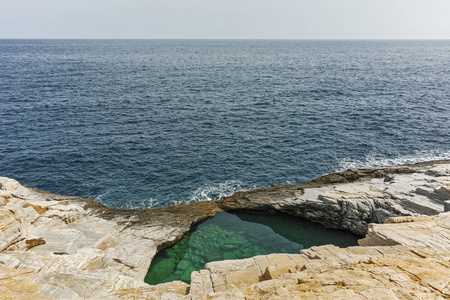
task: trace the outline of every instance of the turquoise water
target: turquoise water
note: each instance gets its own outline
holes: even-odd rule
[[[224,212],[216,214],[213,218],[195,226],[179,243],[172,247],[162,251],[155,256],[144,282],[151,284],[156,284],[178,280],[190,283],[191,272],[202,269],[207,262],[232,259],[240,259],[273,253],[298,253],[302,249],[317,245],[332,244],[342,247],[357,245],[358,236],[348,232],[326,228],[321,225],[287,215],[271,215],[237,212],[229,213]]]

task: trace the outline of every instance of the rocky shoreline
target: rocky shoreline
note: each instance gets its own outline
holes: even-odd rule
[[[450,160],[419,163],[410,165],[355,169],[327,175],[302,185],[274,186],[235,194],[217,201],[206,201],[171,207],[140,210],[125,210],[111,209],[92,200],[75,197],[58,195],[26,187],[11,179],[0,177],[0,292],[4,299],[199,299],[258,299],[262,298],[285,299],[289,298],[308,299],[380,299],[444,299],[450,297],[450,213],[444,213],[450,209]],[[193,224],[213,216],[218,212],[234,209],[286,213],[320,223],[328,227],[347,230],[366,237],[358,243],[362,246],[342,249],[334,246],[323,246],[302,250],[300,254],[274,254],[245,259],[207,263],[204,270],[193,272],[191,286],[179,281],[153,286],[143,282],[152,259],[157,252],[179,241]]]

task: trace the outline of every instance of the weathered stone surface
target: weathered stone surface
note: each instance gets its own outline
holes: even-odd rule
[[[14,180],[0,177],[0,295],[5,299],[93,299],[352,299],[442,299],[450,297],[450,214],[442,213],[450,200],[450,160],[401,166],[355,169],[328,175],[303,185],[276,186],[236,194],[218,201],[208,201],[165,208],[128,211],[108,208],[92,200],[53,194],[25,187]],[[229,260],[205,264],[205,269],[192,274],[191,287],[181,281],[154,286],[146,285],[143,280],[152,259],[158,251],[180,240],[193,223],[213,216],[216,212],[231,209],[250,209],[271,212],[283,212],[309,219],[334,228],[346,229],[367,236],[359,242],[361,246],[342,249],[329,245],[302,250],[300,254],[274,254],[241,260]]]
[[[270,211],[279,211],[308,219],[332,228],[345,229],[361,235],[366,234],[368,223],[381,223],[390,217],[400,216],[434,215],[445,211],[446,201],[450,200],[450,196],[447,192],[450,187],[450,165],[447,160],[442,162],[426,163],[405,166],[354,169],[339,173],[331,174],[302,185],[278,186],[237,193],[232,196],[223,199],[220,204],[223,209],[243,208]],[[389,175],[389,181],[384,179]]]
[[[30,299],[28,289],[33,291],[37,298],[62,298],[67,299],[113,297],[119,296],[122,290],[134,289],[143,295],[151,294],[158,290],[161,296],[165,290],[169,293],[186,293],[187,284],[179,283],[178,288],[168,285],[157,288],[148,286],[143,281],[151,261],[158,249],[176,242],[187,232],[192,224],[206,218],[213,216],[219,209],[201,203],[189,206],[189,212],[183,207],[136,211],[111,210],[91,200],[74,197],[57,195],[24,187],[14,180],[0,177],[0,195],[2,199],[0,207],[0,266],[4,267],[2,275],[12,271],[8,285],[2,285],[3,290],[11,286],[16,279],[24,289],[22,295],[18,287],[10,293],[2,293],[6,298],[17,299]],[[29,270],[26,272],[17,272],[13,270]],[[4,282],[10,277],[5,275]]]
[[[445,299],[450,297],[450,212],[436,216],[424,218],[408,218],[408,223],[390,223],[374,225],[361,244],[365,244],[369,241],[387,240],[386,246],[366,247],[351,247],[343,249],[330,245],[302,250],[300,254],[274,254],[242,260],[208,263],[205,270],[193,273],[190,295],[192,299],[236,299],[244,297],[248,299],[348,299],[397,299]],[[435,242],[429,244],[429,232]],[[412,229],[416,234],[408,234]]]

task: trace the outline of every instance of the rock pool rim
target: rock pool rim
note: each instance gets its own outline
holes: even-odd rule
[[[288,254],[299,254],[301,250],[308,249],[312,247],[331,244],[343,248],[355,246],[361,237],[346,231],[326,228],[320,224],[284,213],[270,213],[247,210],[235,210],[224,212],[219,212],[212,218],[193,224],[189,230],[178,243],[160,251],[153,257],[151,265],[145,278],[145,282],[151,285],[155,285],[176,280],[180,280],[190,284],[190,273],[204,269],[206,264],[217,261],[243,259],[257,256],[283,253]],[[220,257],[212,258],[210,253],[215,253]]]
[[[310,198],[308,192],[317,188],[322,192],[328,191],[343,182],[352,183],[343,187],[351,187],[354,180],[357,187],[369,188],[372,184],[386,186],[393,183],[383,180],[383,176],[392,174],[394,178],[401,177],[410,183],[420,178],[420,186],[426,188],[430,184],[448,188],[448,180],[450,176],[450,159],[409,165],[354,169],[324,176],[337,184],[317,183],[321,178],[302,185],[293,191],[290,186],[278,186],[247,192],[241,192],[222,200],[202,202],[166,208],[141,210],[113,210],[92,200],[71,196],[59,195],[25,187],[13,179],[1,177],[0,182],[6,184],[2,188],[12,203],[19,203],[23,204],[27,201],[35,201],[39,206],[48,207],[50,212],[56,215],[45,224],[68,211],[69,222],[59,222],[61,228],[84,232],[87,228],[89,233],[96,233],[107,224],[113,235],[118,237],[113,244],[103,245],[115,251],[104,251],[105,258],[109,260],[110,264],[101,266],[98,273],[106,281],[91,281],[89,287],[95,287],[97,292],[107,295],[120,276],[144,289],[135,289],[136,293],[151,293],[176,288],[181,295],[189,294],[189,286],[180,282],[173,282],[169,285],[148,286],[144,284],[143,279],[158,246],[175,244],[192,224],[227,208],[251,209],[270,212],[289,211],[295,214],[291,209],[297,207],[297,213],[312,203],[319,212],[325,213],[330,204],[314,195]],[[421,213],[407,207],[402,211],[395,210],[395,205],[400,204],[398,199],[390,197],[382,187],[380,194],[385,196],[381,204],[388,202],[389,206],[384,206],[393,217],[399,217],[399,222],[411,222],[411,217],[405,218],[401,216],[414,216]],[[50,271],[42,270],[39,273],[32,272],[27,275],[51,286],[53,291],[54,283],[62,284],[62,288],[50,293],[46,288],[47,295],[60,293],[67,284],[60,282]],[[342,206],[338,202],[333,205],[342,210],[340,216],[344,221],[358,222],[382,223],[381,218],[375,222],[360,214],[348,216],[346,212],[361,208]],[[368,241],[356,249],[368,249],[363,246],[391,246],[392,243],[384,243],[380,240],[370,240],[371,235],[378,235],[371,229],[366,237]],[[4,256],[8,263],[15,263],[14,257],[30,257],[21,248]],[[85,290],[83,286],[73,282],[79,289],[76,294],[85,298],[92,298],[92,289]],[[87,273],[76,268],[63,270],[89,280]],[[11,206],[13,212],[23,213],[24,207],[20,205]],[[424,196],[427,203],[435,203],[433,193]],[[330,215],[322,214],[319,223],[330,219]],[[294,193],[299,197],[292,202],[289,191]],[[35,231],[25,232],[28,237],[36,236]],[[374,213],[374,206],[369,205],[367,213]],[[34,259],[30,264],[24,263],[28,267],[36,267]],[[93,246],[81,249],[97,252]],[[340,229],[348,224],[335,222]],[[44,257],[52,257],[53,252],[49,250]],[[368,198],[369,204],[374,204],[375,198]],[[82,222],[64,226],[78,219]],[[410,191],[415,192],[418,185],[413,185]],[[46,232],[42,232],[44,239],[50,237]],[[130,292],[129,285],[124,286],[126,293]],[[393,192],[402,186],[395,186],[395,179]],[[60,259],[74,259],[63,255]],[[36,215],[44,221],[49,218]],[[89,228],[82,227],[89,221]],[[218,261],[210,266],[221,265]],[[353,204],[344,199],[344,203]],[[395,218],[390,221],[398,223]],[[438,210],[446,209],[445,205]],[[136,243],[128,243],[131,239]],[[359,227],[366,230],[363,225]],[[308,249],[309,254],[314,254]],[[119,267],[121,272],[116,272]]]
[[[277,211],[260,210],[244,209],[232,209],[228,210],[224,210],[217,212],[213,215],[200,220],[196,223],[192,223],[188,231],[182,236],[180,240],[190,233],[196,230],[198,226],[215,217],[217,213],[220,213],[224,212],[232,214],[241,214],[239,213],[245,214],[259,216],[257,215],[272,217],[286,217],[305,221],[314,223],[320,225],[324,226],[318,222],[311,221],[305,218],[283,212]],[[163,249],[158,250],[157,255],[161,251],[165,250],[177,244],[179,241],[170,246],[168,246]],[[362,238],[366,235],[354,234],[359,238]],[[330,228],[323,226],[328,229],[333,229],[347,231],[342,229]],[[218,200],[211,200],[214,201],[220,201]]]
[[[306,188],[319,188],[335,184],[355,182],[360,179],[369,178],[380,178],[394,174],[409,174],[414,173],[416,168],[431,166],[438,164],[450,163],[450,160],[438,160],[390,166],[371,167],[359,168],[351,168],[344,171],[327,174],[311,181],[302,184],[294,185],[273,185],[269,187],[260,188],[248,191],[243,191],[237,192],[230,196],[217,200],[211,200],[165,207],[142,209],[144,210],[127,210],[110,208],[93,200],[85,199],[86,204],[85,208],[96,209],[104,219],[113,219],[120,215],[126,216],[127,220],[130,224],[149,223],[159,223],[167,214],[179,216],[181,212],[187,217],[189,224],[187,229],[182,235],[178,236],[172,241],[167,241],[157,246],[155,256],[160,252],[180,242],[183,238],[194,226],[214,217],[217,212],[237,211],[270,214],[284,213],[297,217],[297,215],[279,211],[270,206],[255,207],[247,208],[235,204],[241,199],[250,200],[248,195],[263,194],[268,194],[277,197],[293,196],[293,192],[302,191]],[[307,218],[303,218],[306,220],[319,223],[328,228],[347,230],[349,228],[341,228],[333,226],[329,226],[325,220],[314,220]],[[357,232],[350,230],[353,233],[362,237],[367,233],[367,229]],[[147,212],[152,212],[156,217],[151,217]],[[133,213],[133,218],[129,213]]]
[[[435,160],[410,164],[406,164],[391,166],[370,167],[362,168],[351,168],[344,171],[328,174],[306,183],[295,185],[273,185],[269,187],[260,188],[248,191],[241,191],[227,197],[217,200],[202,201],[198,202],[173,206],[156,208],[152,208],[141,210],[130,210],[110,209],[103,205],[91,200],[95,204],[99,205],[107,209],[112,216],[121,212],[125,213],[127,212],[144,213],[150,211],[164,214],[171,211],[176,212],[193,210],[189,216],[194,218],[188,229],[182,235],[177,237],[174,242],[166,242],[158,245],[156,255],[180,242],[192,229],[204,222],[214,217],[217,212],[240,212],[271,215],[278,214],[285,214],[321,224],[327,228],[345,230],[349,229],[330,226],[320,220],[313,220],[277,210],[270,206],[266,206],[253,208],[245,208],[234,205],[233,201],[240,198],[247,200],[249,195],[258,194],[270,194],[274,193],[278,196],[282,196],[293,195],[293,192],[302,191],[306,188],[319,188],[335,184],[355,182],[360,179],[369,178],[381,178],[395,174],[409,174],[414,173],[416,168],[431,166],[448,163],[450,160]],[[355,232],[348,230],[362,238],[368,231],[359,232]],[[107,213],[102,215],[107,218]],[[199,212],[202,216],[197,216]]]
[[[224,210],[216,212],[215,214],[204,218],[196,222],[191,224],[188,231],[185,232],[175,243],[168,245],[164,244],[163,248],[158,247],[155,256],[161,252],[174,246],[180,242],[186,235],[196,230],[198,226],[207,221],[215,217],[217,213],[226,212],[231,214],[235,213],[239,214],[240,213],[258,216],[259,215],[267,216],[280,217],[286,216],[292,218],[314,223],[321,225],[328,229],[334,229],[338,230],[349,231],[344,229],[332,228],[327,227],[318,222],[311,221],[305,218],[283,212],[277,211],[242,209],[232,209],[228,210]],[[363,238],[366,234],[358,234],[350,232],[359,238]],[[218,200],[211,200],[214,201],[220,201]]]
[[[408,174],[415,173],[415,169],[442,164],[450,163],[450,159],[446,160],[438,160],[390,166],[351,168],[344,171],[327,174],[308,182],[294,185],[276,185],[245,191],[239,191],[230,196],[217,200],[210,200],[172,206],[142,209],[134,209],[130,210],[111,208],[94,200],[75,196],[58,195],[53,193],[37,189],[33,189],[42,194],[47,194],[51,197],[58,196],[67,202],[81,202],[84,209],[91,210],[98,216],[107,220],[113,220],[131,227],[142,225],[147,226],[157,226],[171,219],[173,227],[180,227],[185,228],[184,234],[178,236],[172,241],[166,241],[156,246],[157,253],[178,243],[190,230],[194,224],[211,219],[217,212],[228,211],[252,211],[269,214],[284,213],[297,217],[302,217],[288,211],[282,211],[270,205],[254,203],[252,200],[259,197],[282,198],[293,196],[295,192],[301,192],[305,189],[312,188],[319,188],[339,184],[355,182],[361,179],[382,178],[388,175],[399,174]],[[359,236],[364,236],[367,232],[367,228],[361,231],[355,231],[330,225],[327,219],[317,219],[303,218],[309,221],[319,223],[328,228],[348,230]]]

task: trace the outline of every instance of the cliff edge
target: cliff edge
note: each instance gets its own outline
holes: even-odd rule
[[[49,193],[24,186],[12,179],[0,176],[0,295],[5,299],[250,299],[445,299],[450,297],[450,213],[446,213],[450,208],[450,161],[435,161],[409,165],[354,169],[328,175],[301,185],[274,186],[235,194],[217,201],[207,201],[171,207],[140,210],[126,210],[110,209],[92,200]],[[216,212],[233,209],[282,212],[320,223],[328,227],[348,230],[367,237],[359,241],[360,246],[343,249],[328,245],[303,250],[298,254],[274,254],[239,260],[232,260],[207,263],[204,270],[193,272],[191,286],[179,281],[152,286],[142,282],[152,259],[158,251],[179,241],[193,224],[213,216]]]

